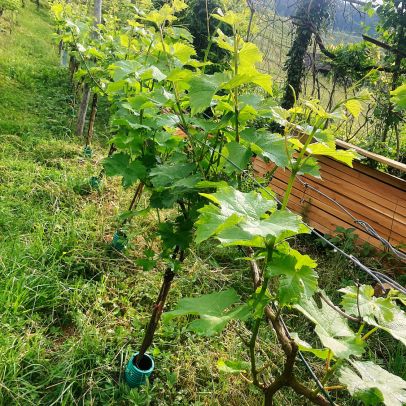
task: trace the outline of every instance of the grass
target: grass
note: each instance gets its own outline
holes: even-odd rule
[[[100,161],[105,154],[105,116],[97,130],[93,159],[83,159],[82,142],[72,135],[74,120],[74,100],[66,71],[60,67],[47,12],[28,3],[19,15],[13,33],[0,33],[0,217],[0,320],[2,327],[0,338],[0,405],[260,405],[263,396],[240,376],[225,376],[218,372],[216,364],[219,359],[249,358],[240,338],[248,333],[249,325],[234,323],[218,338],[201,338],[189,333],[182,322],[160,325],[152,350],[157,366],[153,382],[139,390],[130,390],[123,381],[123,369],[130,356],[138,347],[161,281],[161,269],[145,272],[135,263],[146,247],[156,248],[157,240],[144,238],[154,232],[155,214],[136,219],[128,229],[131,244],[125,254],[112,252],[109,245],[118,213],[128,206],[133,191],[122,189],[117,181],[109,180],[102,190],[83,195],[74,191],[89,178],[100,171]],[[207,246],[192,250],[180,278],[176,278],[168,303],[169,309],[182,297],[217,291],[231,285],[242,295],[248,292],[251,280],[245,263],[229,260],[236,257],[236,252],[219,251]],[[372,354],[383,363],[389,363],[394,372],[405,375],[404,352],[384,337],[376,343],[380,350]],[[336,273],[348,279],[356,272],[335,257],[320,253],[322,280],[331,281]],[[269,329],[263,328],[261,334],[264,363],[270,353],[276,369],[282,365],[282,355]],[[286,390],[277,397],[277,405],[299,405],[303,401]],[[301,334],[310,334],[307,326],[294,317],[287,322]],[[340,397],[341,404],[355,404],[346,398]],[[313,360],[316,371],[323,367]]]
[[[72,93],[66,71],[60,68],[47,10],[36,11],[30,3],[18,16],[18,22],[11,34],[2,33],[0,39],[0,245],[0,317],[3,328],[0,343],[0,404],[67,404],[126,404],[161,404],[165,405],[208,404],[258,404],[260,395],[246,388],[245,382],[239,379],[235,382],[219,375],[215,365],[218,358],[240,353],[242,348],[233,331],[227,333],[221,343],[192,336],[181,326],[164,326],[158,331],[153,350],[158,365],[153,384],[138,391],[130,390],[123,382],[123,370],[126,362],[139,344],[154,300],[158,292],[162,274],[158,271],[144,272],[134,263],[149,243],[140,236],[150,230],[154,217],[139,220],[130,230],[130,247],[125,255],[112,254],[109,244],[117,215],[130,201],[132,191],[123,191],[117,182],[111,181],[103,191],[81,196],[73,190],[101,169],[100,160],[106,152],[103,142],[94,144],[95,158],[86,161],[82,156],[82,142],[73,136],[74,110]],[[169,306],[185,295],[209,292],[233,281],[240,284],[243,268],[222,274],[218,268],[205,266],[197,256],[185,269],[185,277],[175,282]],[[98,139],[104,140],[103,128],[99,128]]]

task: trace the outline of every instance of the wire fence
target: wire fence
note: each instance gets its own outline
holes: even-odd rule
[[[319,194],[331,202],[351,218],[354,223],[360,225],[364,230],[368,234],[380,241],[383,245],[386,248],[390,251],[396,256],[404,262],[406,259],[406,254],[393,246],[388,240],[384,238],[367,222],[356,217],[345,207],[335,199],[326,194],[310,184],[302,180],[300,176],[297,176],[297,180],[304,186],[306,191],[307,188],[312,190]]]

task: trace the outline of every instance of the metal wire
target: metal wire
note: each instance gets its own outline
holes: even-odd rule
[[[306,359],[303,354],[299,349],[298,352],[299,357],[304,364],[305,367],[316,384],[320,390],[324,395],[332,406],[336,405],[328,392],[324,387],[320,380],[319,380],[311,366]],[[281,316],[279,316],[280,320],[287,335],[289,339],[292,339],[289,330]]]
[[[358,224],[364,229],[366,233],[372,236],[377,239],[387,248],[395,255],[405,262],[406,258],[406,254],[401,251],[397,249],[387,240],[378,234],[376,230],[368,223],[355,217],[349,210],[336,200],[320,190],[308,183],[304,181],[298,176],[297,178],[300,183],[306,188],[310,189],[321,195],[330,201],[348,215],[352,219],[354,223]]]
[[[395,281],[388,276],[385,275],[384,279],[379,272],[375,272],[362,263],[359,259],[352,255],[348,254],[327,239],[320,233],[312,228],[313,227],[308,226],[312,231],[312,233],[324,241],[338,252],[345,257],[350,260],[362,270],[370,276],[385,289],[382,283],[387,283],[396,289],[406,294],[406,289],[404,288]],[[217,153],[223,158],[231,165],[242,173],[246,173],[249,178],[262,190],[275,200],[281,205],[282,203],[279,198],[275,196],[254,177],[249,173],[241,168],[234,162],[226,156],[212,147],[208,145],[199,139],[195,138],[194,140],[200,144],[206,147],[213,153]],[[189,137],[191,136],[183,129]]]

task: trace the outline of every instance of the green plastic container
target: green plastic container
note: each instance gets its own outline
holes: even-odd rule
[[[126,234],[122,231],[116,231],[113,236],[112,243],[112,247],[118,251],[123,251],[126,247],[128,243],[128,238]]]
[[[132,356],[127,365],[125,372],[125,379],[127,383],[131,388],[135,388],[145,384],[148,377],[149,378],[154,369],[154,361],[151,355],[145,354],[139,363],[138,368],[135,364],[135,359],[139,353],[137,352]]]
[[[100,178],[96,176],[92,176],[89,180],[89,184],[92,189],[100,189],[101,185],[101,180]]]
[[[92,157],[92,148],[88,145],[86,145],[83,149],[83,154],[85,157],[90,158]]]

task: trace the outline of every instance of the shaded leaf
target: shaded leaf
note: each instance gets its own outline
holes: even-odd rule
[[[107,158],[103,160],[103,165],[107,176],[122,176],[122,183],[124,187],[128,187],[135,183],[136,180],[140,179],[144,179],[146,175],[146,169],[144,165],[140,162],[136,160],[132,161],[129,155],[124,153],[116,153]]]
[[[246,319],[250,313],[247,305],[240,305],[229,311],[225,311],[239,301],[239,297],[233,288],[225,291],[213,293],[194,298],[182,298],[174,310],[163,315],[164,321],[169,321],[176,317],[188,315],[196,315],[201,317],[192,321],[187,328],[201,335],[210,336],[221,332],[228,322],[233,319]]]
[[[273,162],[280,167],[286,167],[289,163],[289,158],[293,150],[293,149],[290,143],[286,144],[285,138],[280,135],[262,131],[258,131],[250,128],[241,132],[242,142],[247,143],[256,154],[261,155]]]
[[[189,83],[190,87],[188,93],[189,93],[192,116],[207,109],[210,105],[213,97],[219,88],[222,82],[226,80],[225,75],[221,73],[217,73],[213,75],[206,75],[194,76],[190,79]]]
[[[297,251],[291,248],[285,252],[275,251],[269,264],[267,270],[267,275],[272,276],[282,276],[279,282],[278,301],[281,305],[290,305],[298,302],[302,296],[311,297],[317,289],[317,282],[318,276],[313,268],[317,265],[309,256],[301,254]]]
[[[242,172],[235,167],[239,167],[242,171],[246,169],[252,155],[251,151],[244,146],[239,143],[233,141],[226,144],[223,154],[231,161],[235,164],[235,166],[226,160],[225,163],[225,167],[231,172]]]

